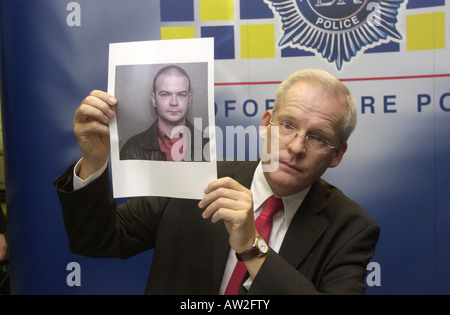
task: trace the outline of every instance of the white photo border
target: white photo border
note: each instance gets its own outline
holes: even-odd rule
[[[215,128],[205,128],[215,125],[214,94],[214,38],[195,38],[193,39],[164,40],[118,43],[111,43],[109,49],[108,93],[115,95],[116,67],[124,65],[175,64],[188,63],[207,63],[208,81],[208,123],[203,126],[209,140],[210,159],[206,162],[183,162],[139,160],[120,160],[119,136],[116,116],[110,123],[110,134],[111,150],[110,159],[114,198],[121,198],[143,196],[159,196],[192,199],[201,199],[204,195],[203,190],[209,183],[217,178],[216,149]]]

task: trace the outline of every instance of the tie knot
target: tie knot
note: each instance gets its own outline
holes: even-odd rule
[[[284,207],[282,199],[274,196],[272,196],[267,199],[263,209],[260,215],[272,219],[275,214],[279,211],[284,209]]]

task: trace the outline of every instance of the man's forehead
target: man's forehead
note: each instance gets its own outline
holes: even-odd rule
[[[161,73],[158,77],[156,81],[158,82],[159,80],[164,79],[172,78],[173,79],[183,79],[187,81],[188,81],[188,78],[182,73],[178,71],[169,71],[167,72]]]
[[[162,84],[168,84],[173,83],[170,81],[174,81],[180,84],[180,83],[186,85],[186,89],[188,89],[189,83],[189,82],[188,78],[184,75],[180,73],[162,73],[156,80],[156,86],[158,87]]]
[[[321,129],[336,128],[339,124],[346,114],[346,98],[342,95],[337,96],[316,85],[303,85],[302,83],[301,88],[299,85],[295,86],[293,85],[280,103],[275,115],[279,115],[284,117],[288,117],[296,120],[301,119],[310,118],[317,122],[321,122]]]
[[[327,100],[327,106],[330,110],[338,112],[346,111],[347,105],[347,100],[346,95],[342,94],[335,90],[330,89],[317,82],[310,82],[302,80],[293,84],[289,87],[280,103],[280,107],[287,103],[297,103],[300,105],[310,105],[307,103],[315,103],[316,99]]]

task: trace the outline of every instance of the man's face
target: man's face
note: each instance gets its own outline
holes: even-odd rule
[[[159,76],[156,82],[156,91],[151,96],[153,106],[157,109],[159,118],[165,123],[175,126],[182,124],[187,116],[189,108],[191,104],[191,94],[189,91],[189,82],[186,77],[178,73],[167,73]]]
[[[313,150],[306,146],[305,135],[319,136],[329,142],[331,146],[337,146],[339,138],[339,123],[346,114],[345,98],[337,99],[329,95],[326,91],[319,87],[305,82],[297,82],[288,90],[276,113],[269,111],[264,114],[261,125],[268,126],[271,118],[275,124],[284,123],[289,124],[285,126],[294,127],[299,134],[291,142],[281,136],[279,140],[279,165],[277,170],[264,173],[269,184],[275,193],[282,196],[295,193],[311,185],[330,167],[334,167],[339,164],[347,148],[346,143],[335,149]],[[274,127],[269,127],[268,132]]]

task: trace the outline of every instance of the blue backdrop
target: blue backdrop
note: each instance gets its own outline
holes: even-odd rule
[[[163,27],[180,26],[193,27],[197,36],[229,36],[230,24],[235,27],[230,36],[236,35],[239,27],[254,18],[276,26],[274,47],[279,42],[277,18],[266,2],[231,1],[241,14],[255,14],[255,10],[247,10],[245,5],[254,5],[261,13],[255,17],[247,16],[214,24],[218,29],[201,28],[202,19],[198,14],[200,1],[185,1],[183,12],[193,11],[187,21],[171,16],[165,8],[181,1],[131,0],[62,1],[58,0],[6,0],[0,2],[2,103],[6,173],[12,293],[20,294],[141,294],[144,290],[152,256],[151,250],[125,261],[114,259],[91,259],[72,254],[69,250],[58,200],[53,185],[53,180],[80,157],[73,131],[72,119],[77,106],[91,90],[107,88],[109,43],[162,39]],[[216,123],[221,127],[233,125],[257,125],[266,107],[272,104],[277,84],[296,68],[321,67],[346,81],[356,98],[360,115],[357,129],[350,142],[350,148],[341,166],[326,173],[326,178],[363,206],[381,226],[381,236],[374,259],[380,268],[376,284],[370,283],[368,294],[449,294],[450,228],[450,75],[448,34],[444,35],[444,47],[413,52],[406,46],[415,34],[409,29],[410,17],[444,11],[444,20],[449,14],[449,5],[443,0],[426,1],[412,0],[403,3],[398,16],[401,38],[360,55],[340,69],[312,51],[297,51],[293,48],[276,48],[274,56],[257,59],[245,58],[239,54],[242,41],[236,40],[233,47],[216,54]],[[71,270],[71,261],[79,265],[80,285],[70,285]],[[216,46],[225,43],[216,40]]]

